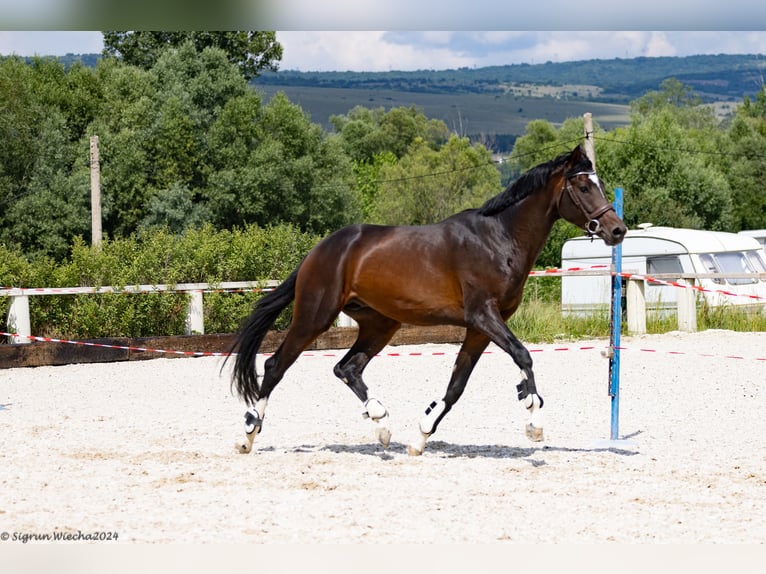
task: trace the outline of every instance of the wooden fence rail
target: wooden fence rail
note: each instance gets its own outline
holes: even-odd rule
[[[37,288],[16,288],[0,289],[0,297],[5,296],[10,297],[11,302],[7,320],[8,332],[19,335],[11,338],[11,343],[30,343],[31,327],[30,323],[29,296],[69,295],[109,293],[127,294],[132,293],[189,293],[190,297],[185,324],[186,335],[205,333],[204,322],[203,294],[207,292],[240,291],[255,291],[272,289],[281,283],[275,280],[259,282],[186,283],[170,285],[140,285],[120,287],[107,286],[101,287]]]
[[[7,332],[18,335],[10,338],[12,343],[29,343],[31,334],[29,303],[29,296],[92,294],[103,293],[138,293],[177,292],[190,294],[185,325],[185,334],[205,334],[204,319],[203,294],[214,292],[271,290],[281,282],[275,280],[256,282],[187,283],[169,285],[140,285],[120,287],[16,288],[0,289],[0,297],[9,297],[11,302],[7,320]],[[626,302],[627,330],[630,334],[642,334],[646,332],[647,305],[645,295],[646,277],[640,275],[636,277],[624,277]],[[696,331],[696,304],[698,291],[693,288],[678,288],[677,304],[678,328],[682,331]],[[677,275],[657,274],[652,278],[686,284],[691,287],[701,278],[726,277],[753,277],[754,274],[706,273]],[[613,271],[607,268],[598,270],[577,270],[533,271],[529,278],[546,277],[611,275]],[[342,313],[338,321],[339,326],[355,326],[351,318]]]

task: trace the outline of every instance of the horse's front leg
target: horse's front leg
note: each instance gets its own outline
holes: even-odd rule
[[[542,409],[544,400],[537,390],[532,365],[532,359],[529,352],[510,330],[506,328],[507,351],[521,370],[522,379],[517,386],[518,400],[522,402],[529,415],[528,422],[526,426],[526,435],[531,441],[539,442],[544,440],[543,431]]]
[[[534,382],[534,376],[531,367],[528,369],[522,369],[522,380],[517,386],[518,398],[529,413],[529,419],[526,428],[526,435],[531,441],[539,442],[544,440],[543,433],[543,425],[541,409],[544,403],[543,398],[537,392]],[[529,353],[524,349],[525,352]]]
[[[475,312],[473,326],[487,335],[493,342],[510,355],[514,362],[521,370],[522,380],[517,386],[518,400],[522,402],[529,415],[528,422],[526,426],[526,434],[529,439],[536,442],[543,441],[543,423],[541,410],[544,402],[536,387],[532,359],[528,350],[510,330],[499,312],[495,303],[488,301],[479,306],[481,311]]]
[[[484,334],[468,329],[454,365],[451,377],[444,397],[440,400],[431,402],[427,408],[418,426],[419,434],[408,446],[408,453],[413,456],[418,456],[423,453],[427,440],[436,430],[441,421],[463,394],[470,375],[490,341]]]

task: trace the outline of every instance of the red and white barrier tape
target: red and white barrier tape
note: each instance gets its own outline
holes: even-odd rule
[[[125,294],[148,293],[156,294],[160,293],[169,294],[177,294],[197,292],[210,293],[256,293],[273,291],[275,287],[265,287],[261,288],[253,287],[209,288],[174,289],[169,287],[155,286],[127,286],[122,288],[106,287],[79,287],[57,288],[34,288],[0,287],[0,296],[35,295],[71,295],[94,294]]]
[[[34,341],[41,342],[54,343],[142,352],[191,356],[199,357],[203,356],[220,357],[235,355],[237,353],[217,352],[202,352],[171,350],[153,348],[124,346],[37,336],[28,336],[4,332],[0,332],[0,336],[23,338]],[[634,349],[629,347],[619,346],[614,348],[623,351],[636,351],[650,353],[658,353],[672,355],[689,355],[716,358],[747,360],[748,357],[737,355],[717,355],[706,353],[694,353],[683,351],[661,351],[654,349],[642,348]],[[397,352],[379,353],[376,357],[409,357],[432,356],[443,356],[454,354],[441,351],[431,352],[413,352],[401,353]],[[593,346],[563,346],[546,350],[553,352],[607,350],[608,346],[601,347]],[[307,351],[301,354],[302,357],[341,357],[346,353]],[[529,353],[538,353],[546,351],[545,349],[529,349]],[[752,360],[766,362],[766,356],[751,358]],[[494,351],[484,351],[485,355],[494,354]],[[274,353],[261,353],[262,356],[270,356]],[[457,350],[453,353],[457,355]]]
[[[701,286],[688,284],[682,284],[677,282],[658,279],[645,275],[626,273],[619,273],[619,276],[629,279],[645,280],[649,282],[680,288],[688,288],[707,293],[717,293],[734,297],[743,297],[755,300],[766,300],[766,297],[751,294],[739,293],[723,290],[717,290],[705,288]]]
[[[81,341],[17,334],[12,333],[0,332],[0,336],[4,336],[25,339],[38,342],[55,343],[68,344],[80,346],[103,348],[121,350],[145,352],[169,354],[192,356],[228,356],[230,353],[216,352],[199,352],[161,349],[154,348],[113,345],[86,341]]]
[[[766,300],[766,297],[752,294],[738,293],[721,289],[709,289],[698,285],[684,284],[673,281],[668,281],[641,274],[623,272],[619,273],[614,272],[610,275],[618,275],[626,279],[644,280],[648,282],[673,287],[691,289],[705,293],[717,293],[732,297],[743,297],[754,300]],[[590,271],[600,269],[610,269],[611,265],[595,265],[591,266],[564,268],[553,268],[540,271],[533,271],[528,274],[534,276],[553,275],[562,272],[569,272]]]
[[[609,265],[594,265],[590,266],[578,267],[564,268],[566,269],[558,268],[551,268],[543,270],[534,270],[529,272],[529,276],[538,276],[551,275],[556,274],[562,272],[568,272],[589,271],[601,269],[609,269],[612,267]]]

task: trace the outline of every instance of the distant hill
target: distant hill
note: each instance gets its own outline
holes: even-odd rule
[[[429,117],[443,120],[455,132],[483,142],[495,151],[509,151],[516,137],[524,133],[525,126],[531,119],[545,119],[557,126],[566,119],[589,112],[603,129],[613,129],[629,122],[629,103],[649,91],[659,89],[663,80],[673,77],[694,90],[704,103],[731,102],[732,106],[755,94],[764,83],[766,57],[761,55],[712,55],[704,56],[616,59],[437,70],[374,72],[314,72],[282,71],[265,73],[252,82],[267,98],[280,90],[326,129],[331,130],[330,116],[345,114],[356,105],[375,107],[417,106]]]
[[[644,57],[625,59],[597,60],[536,64],[527,64],[446,70],[426,70],[407,72],[307,72],[289,71],[267,72],[255,80],[258,86],[273,85],[332,88],[379,89],[425,93],[483,93],[504,94],[513,86],[578,86],[580,91],[575,97],[595,101],[626,104],[650,90],[657,89],[663,80],[672,77],[694,88],[705,102],[741,100],[744,95],[756,93],[763,84],[766,67],[766,55],[701,55],[684,57]]]
[[[766,75],[766,55],[725,55],[676,57],[595,59],[582,61],[435,70],[375,72],[302,72],[287,70],[264,73],[251,82],[267,99],[280,90],[318,123],[331,132],[330,116],[347,114],[354,106],[379,107],[417,106],[429,117],[443,120],[452,130],[501,152],[510,150],[516,137],[524,133],[525,125],[533,119],[544,119],[555,125],[589,111],[601,128],[610,129],[629,123],[629,103],[649,91],[659,89],[663,80],[671,77],[692,88],[702,101],[730,110],[746,96],[752,96],[763,86]],[[69,55],[59,58],[66,66],[78,61],[93,67],[101,56],[97,54]]]
[[[421,110],[427,117],[444,121],[453,132],[484,144],[488,148],[498,152],[510,151],[517,136],[522,135],[528,122],[535,119],[544,119],[557,126],[567,118],[580,117],[588,111],[603,129],[611,129],[629,123],[629,109],[627,105],[586,101],[582,99],[559,99],[552,97],[525,96],[508,94],[457,92],[449,93],[427,93],[378,88],[349,88],[267,85],[256,84],[256,89],[262,93],[267,101],[278,91],[284,92],[291,102],[298,104],[310,117],[312,121],[321,124],[327,132],[334,130],[329,120],[332,115],[344,115],[357,105],[370,108],[415,107]]]

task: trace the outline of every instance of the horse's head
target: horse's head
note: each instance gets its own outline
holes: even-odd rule
[[[598,236],[608,245],[617,245],[624,239],[627,229],[624,223],[616,214],[612,205],[606,197],[603,184],[581,146],[577,146],[568,157],[563,169],[563,184],[557,196],[557,210],[561,217],[583,229],[589,237]]]

